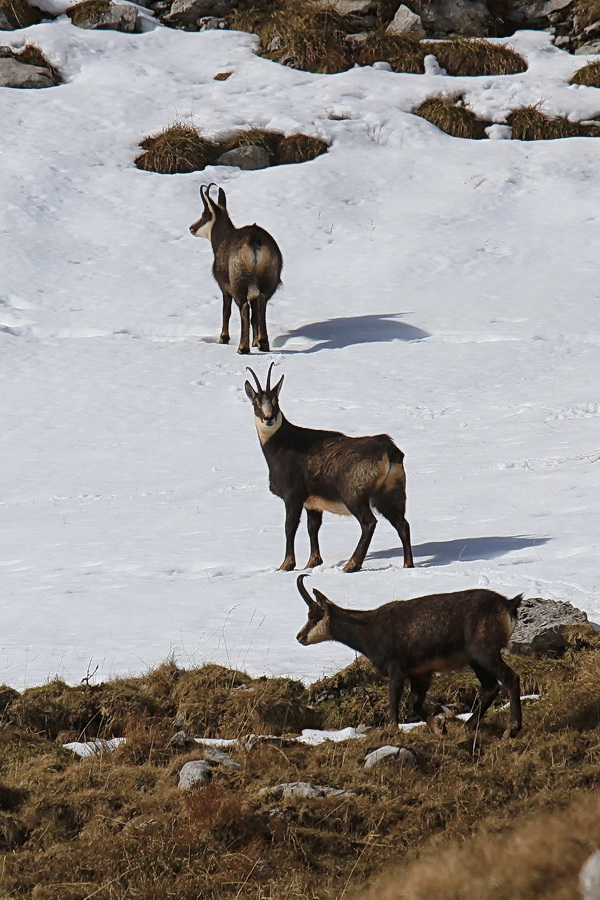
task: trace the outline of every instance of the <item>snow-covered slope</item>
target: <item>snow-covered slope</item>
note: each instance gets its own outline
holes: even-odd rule
[[[523,75],[477,78],[394,74],[374,67],[326,77],[294,71],[255,56],[253,36],[230,32],[182,33],[160,27],[137,35],[79,30],[64,17],[1,38],[14,46],[35,41],[62,71],[67,83],[41,91],[0,90],[2,137],[0,164],[0,345],[2,429],[0,433],[1,608],[0,680],[21,687],[58,675],[74,683],[99,666],[96,678],[141,671],[173,654],[184,667],[214,661],[259,673],[283,673],[312,680],[349,662],[353,653],[335,644],[303,649],[294,639],[306,616],[292,574],[275,571],[283,557],[283,503],[268,492],[266,469],[243,388],[248,362],[263,376],[271,360],[286,377],[280,403],[291,421],[358,434],[389,432],[406,453],[409,512],[417,568],[405,572],[396,533],[381,521],[361,574],[341,572],[359,536],[354,519],[326,517],[321,540],[325,562],[310,581],[339,603],[362,608],[434,591],[478,586],[569,600],[600,618],[599,575],[600,395],[600,140],[587,138],[535,143],[453,140],[410,112],[426,96],[463,93],[469,106],[498,123],[517,106],[541,102],[545,111],[585,119],[600,115],[600,90],[567,85],[572,72],[587,60],[556,50],[544,34],[524,32],[507,41],[526,57],[530,68]],[[231,347],[219,346],[220,304],[208,241],[193,240],[186,229],[199,213],[198,185],[213,180],[224,186],[235,223],[259,222],[277,238],[285,257],[284,286],[268,306],[272,353],[237,356],[238,316],[234,314]],[[221,167],[190,175],[162,176],[134,168],[139,140],[176,121],[190,121],[212,135],[250,126],[317,135],[331,142],[331,151],[313,162],[253,172]],[[304,524],[296,542],[301,564],[309,554]],[[234,72],[226,82],[213,80],[220,71]]]

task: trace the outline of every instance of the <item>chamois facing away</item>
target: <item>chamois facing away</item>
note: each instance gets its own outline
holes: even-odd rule
[[[389,678],[389,710],[391,722],[398,725],[398,708],[405,682],[409,680],[414,710],[433,731],[440,731],[434,718],[426,715],[423,704],[434,672],[456,671],[470,665],[481,684],[480,694],[466,726],[469,731],[475,729],[503,685],[508,689],[510,700],[510,720],[503,736],[512,737],[520,731],[522,722],[519,677],[504,661],[500,651],[506,647],[517,623],[517,611],[522,599],[522,594],[510,599],[490,590],[477,589],[432,595],[387,603],[373,610],[349,610],[337,606],[317,589],[312,598],[302,582],[308,575],[300,575],[297,580],[298,589],[309,609],[307,622],[296,637],[303,646],[330,640],[342,643],[367,657],[378,670]]]
[[[241,332],[238,353],[245,354],[250,352],[249,339],[250,320],[252,325],[253,345],[264,352],[270,350],[266,322],[266,304],[281,283],[282,256],[276,241],[267,231],[256,224],[235,228],[227,212],[225,192],[219,187],[216,203],[210,196],[210,190],[215,184],[200,186],[200,193],[204,208],[201,218],[189,227],[192,236],[209,238],[214,253],[213,274],[222,292],[223,302],[223,319],[219,343],[228,344],[230,339],[229,328],[232,298],[240,310]]]
[[[284,377],[272,388],[270,384],[272,366],[271,362],[264,390],[252,369],[248,368],[256,382],[256,389],[246,380],[245,391],[253,405],[256,428],[269,470],[271,492],[284,500],[286,512],[285,525],[286,551],[280,570],[294,570],[296,563],[294,543],[303,508],[307,510],[307,524],[310,543],[310,556],[305,568],[311,568],[322,564],[318,538],[324,511],[353,516],[360,522],[361,538],[343,571],[352,572],[360,570],[369,547],[377,522],[372,506],[391,522],[401,539],[404,555],[404,567],[414,567],[409,525],[405,517],[406,492],[405,487],[404,455],[387,434],[352,438],[336,431],[315,430],[294,425],[285,418],[279,407],[279,397]]]

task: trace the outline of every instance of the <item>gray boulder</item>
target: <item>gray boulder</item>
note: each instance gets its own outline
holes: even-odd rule
[[[386,745],[371,752],[365,757],[364,764],[364,768],[370,768],[383,762],[388,762],[392,761],[396,764],[400,764],[403,767],[415,767],[416,761],[414,754],[406,748],[401,748],[390,745]]]
[[[221,19],[233,10],[236,6],[235,0],[174,0],[169,10],[160,16],[163,23],[173,27],[185,30],[198,30],[198,20],[203,20],[207,18],[216,19]]]
[[[215,165],[234,166],[244,170],[255,170],[267,168],[270,164],[269,156],[266,150],[262,147],[254,145],[248,145],[231,149],[222,154],[216,161]]]
[[[50,87],[54,86],[55,82],[50,71],[46,68],[32,65],[25,63],[11,57],[0,57],[0,87],[21,88],[31,88],[36,89]]]
[[[519,610],[519,620],[508,647],[509,652],[525,654],[539,653],[555,657],[562,655],[567,647],[566,625],[589,625],[587,614],[567,602],[531,598],[523,600]]]
[[[205,760],[194,760],[185,764],[180,771],[178,786],[181,790],[189,790],[198,785],[204,784],[210,781],[212,777],[211,766],[209,762]]]
[[[450,33],[458,33],[465,36],[480,36],[486,34],[491,24],[491,19],[487,6],[477,0],[422,0],[412,0],[411,5],[412,11],[420,16],[428,35],[442,37]]]
[[[325,786],[319,786],[303,782],[293,782],[289,783],[283,783],[270,788],[266,788],[261,791],[259,795],[265,795],[276,800],[291,798],[314,799],[321,799],[334,796],[337,797],[354,796],[354,792]]]
[[[131,3],[112,2],[100,5],[93,0],[86,1],[66,11],[74,25],[81,28],[95,30],[114,30],[132,34],[136,30],[138,15],[136,7]]]
[[[421,17],[415,13],[405,5],[401,5],[396,12],[394,17],[385,30],[392,35],[405,36],[409,36],[419,40],[425,38],[425,30],[424,30]]]
[[[376,0],[317,0],[315,5],[320,8],[333,10],[339,14],[345,16],[363,16],[375,10],[376,4]]]
[[[593,41],[587,42],[580,46],[574,51],[575,55],[596,55],[600,54],[600,40]]]

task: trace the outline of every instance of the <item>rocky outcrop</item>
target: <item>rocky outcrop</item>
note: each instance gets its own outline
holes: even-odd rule
[[[29,64],[12,57],[0,57],[0,87],[4,87],[24,89],[36,89],[54,86],[56,82],[50,70],[43,67]]]
[[[27,3],[26,0],[0,0],[0,30],[5,30],[10,31],[28,27],[41,22],[44,17],[51,18],[48,13],[43,13],[40,9]]]
[[[85,1],[68,9],[67,13],[73,24],[80,28],[96,30],[114,30],[129,33],[135,32],[137,27],[138,14],[135,6],[131,3],[115,2],[108,0],[83,0]]]
[[[593,629],[588,620],[587,614],[567,602],[531,598],[523,600],[519,612],[519,620],[508,647],[509,652],[525,654],[539,653],[544,655],[556,657],[562,655],[568,646],[568,627],[574,625],[587,625],[593,634]]]
[[[267,168],[270,164],[269,156],[266,150],[262,147],[254,145],[247,145],[234,148],[224,153],[218,157],[215,163],[216,165],[233,166],[243,170],[255,170]]]

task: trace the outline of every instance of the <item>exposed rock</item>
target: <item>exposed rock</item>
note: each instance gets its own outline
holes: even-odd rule
[[[211,767],[209,762],[205,760],[195,760],[187,763],[180,769],[178,787],[183,790],[189,790],[199,784],[203,784],[209,782],[212,777]]]
[[[195,738],[188,732],[184,730],[180,730],[170,738],[167,744],[167,748],[179,751],[184,751],[196,746]]]
[[[267,152],[263,147],[252,145],[237,147],[227,151],[217,158],[215,165],[235,166],[243,170],[255,170],[267,168],[270,164],[269,156]]]
[[[0,0],[0,30],[6,30],[10,31],[31,26],[42,21],[43,17],[48,15],[36,7],[31,5],[24,0]]]
[[[363,16],[375,10],[376,4],[375,0],[317,0],[315,6],[325,9],[331,9],[343,16]]]
[[[55,82],[49,69],[25,63],[11,57],[0,57],[0,87],[23,88],[28,88],[35,89],[55,86]]]
[[[596,55],[600,54],[600,40],[594,40],[596,41],[587,42],[580,46],[574,51],[575,55]]]
[[[574,6],[576,0],[514,0],[509,7],[509,16],[511,21],[517,24],[541,27],[547,21],[557,21],[566,14],[568,10]]]
[[[587,614],[566,602],[533,598],[523,600],[519,610],[519,620],[508,647],[510,652],[526,654],[537,653],[555,657],[563,654],[567,646],[565,626],[589,624]]]
[[[240,763],[232,758],[224,752],[214,747],[205,747],[203,751],[207,761],[213,764],[219,764],[229,768],[241,769],[242,767]]]
[[[76,5],[67,10],[67,14],[75,25],[80,28],[96,30],[114,30],[132,34],[136,28],[138,15],[136,7],[131,3],[111,2],[98,2],[98,0],[83,0],[85,1]]]
[[[226,25],[226,20],[227,19],[213,16],[203,16],[197,20],[196,24],[199,32],[210,30],[224,29]]]
[[[281,747],[290,745],[296,742],[294,738],[287,738],[275,735],[265,735],[249,734],[242,737],[238,740],[239,747],[248,751],[253,749],[257,746],[267,744],[271,746]]]
[[[208,18],[215,19],[221,19],[233,10],[236,5],[234,0],[174,0],[168,12],[159,15],[164,23],[173,27],[190,30],[198,30],[198,21]]]
[[[389,745],[386,745],[371,752],[365,757],[364,764],[364,768],[370,768],[382,762],[391,761],[404,767],[413,767],[417,764],[414,754],[407,749]]]
[[[333,796],[339,797],[354,796],[354,792],[325,786],[319,786],[304,782],[292,782],[280,784],[271,788],[266,788],[258,793],[262,796],[268,796],[276,800],[284,799],[294,797],[306,799],[321,799]]]
[[[344,40],[353,46],[359,46],[364,43],[365,43],[368,37],[368,32],[359,32],[352,34],[348,34],[344,36]]]
[[[599,900],[600,896],[600,850],[592,854],[583,866],[580,872],[579,879],[580,890],[583,900]]]
[[[393,19],[387,27],[386,32],[395,35],[407,35],[420,40],[425,37],[425,32],[422,22],[421,17],[415,13],[405,5],[401,5],[398,9]]]
[[[458,33],[465,36],[479,36],[487,34],[491,21],[490,15],[486,6],[477,0],[422,0],[412,0],[411,5],[412,11],[420,16],[424,27],[429,35],[442,37],[450,33]]]

